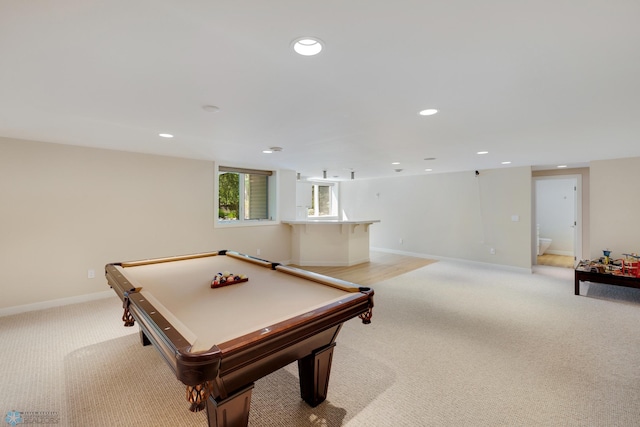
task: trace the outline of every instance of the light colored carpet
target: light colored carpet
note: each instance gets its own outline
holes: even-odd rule
[[[310,409],[299,397],[295,363],[257,382],[251,405],[250,426],[350,426],[637,426],[640,415],[640,290],[583,283],[581,296],[573,296],[573,270],[539,266],[533,275],[447,261],[442,261],[375,285],[376,303],[372,325],[363,325],[357,320],[347,322],[337,341],[327,402]],[[121,327],[121,303],[115,296],[110,299],[0,318],[1,358],[0,416],[11,410],[57,412],[62,426],[203,426],[205,413],[189,413],[182,386],[153,347],[141,347],[136,329]]]

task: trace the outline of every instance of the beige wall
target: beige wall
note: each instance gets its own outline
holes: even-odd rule
[[[612,252],[612,257],[621,257],[623,253],[640,253],[640,157],[623,159],[595,161],[591,162],[590,172],[591,178],[591,225],[590,230],[591,244],[590,253],[592,259],[603,256],[602,250],[609,248]]]
[[[400,252],[447,258],[456,258],[526,269],[531,269],[531,169],[527,167],[479,171],[480,175],[476,177],[473,171],[394,178],[350,181],[341,184],[340,197],[344,213],[350,218],[368,218],[381,220],[380,224],[373,224],[370,228],[372,246]],[[517,215],[520,221],[512,221],[512,215]],[[491,248],[495,249],[495,254],[490,253]]]
[[[213,227],[215,165],[211,162],[0,138],[0,309],[100,293],[108,289],[103,278],[104,263],[229,248],[253,255],[260,249],[262,258],[285,262],[291,259],[290,227],[286,225],[222,228]],[[419,255],[462,259],[528,269],[532,259],[532,173],[529,167],[482,170],[479,177],[470,172],[348,181],[340,185],[340,202],[345,214],[352,219],[380,219],[381,223],[370,226],[371,245],[376,248]],[[625,252],[640,252],[640,199],[637,188],[640,177],[640,158],[593,161],[590,170],[570,170],[583,176],[584,257],[599,257],[603,248],[612,248],[616,257]],[[282,219],[295,219],[295,171],[278,171],[279,207]],[[88,269],[96,270],[96,279],[87,279]],[[512,215],[519,215],[519,222],[511,221]]]
[[[0,138],[0,292],[0,309],[89,294],[108,290],[104,277],[104,264],[111,262],[224,249],[234,249],[254,255],[261,248],[261,257],[276,261],[287,261],[290,257],[290,231],[288,226],[278,225],[252,227],[214,228],[214,164],[209,161],[192,160]],[[287,170],[279,177],[283,186],[295,192],[295,173]],[[96,279],[87,279],[88,269],[95,269]],[[283,204],[293,204],[285,195]]]

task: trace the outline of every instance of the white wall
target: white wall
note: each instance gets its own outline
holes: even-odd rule
[[[552,239],[551,245],[545,253],[574,256],[574,239],[575,229],[573,225],[575,218],[575,192],[576,180],[567,178],[556,178],[554,179],[539,179],[535,181],[536,195],[536,215],[535,220],[540,227],[540,237]]]
[[[214,164],[210,162],[0,138],[0,309],[89,294],[109,290],[104,279],[104,264],[114,262],[232,248],[255,256],[257,248],[261,249],[261,257],[275,261],[290,260],[290,229],[285,225],[214,229]],[[279,185],[283,186],[281,205],[291,207],[284,215],[292,218],[295,214],[295,172],[283,171],[278,175]],[[95,269],[96,279],[87,279],[88,269]]]
[[[527,167],[480,171],[480,175],[476,177],[473,171],[380,179],[347,181],[341,184],[340,195],[342,209],[350,219],[380,219],[381,223],[370,226],[371,246],[420,255],[462,259],[531,269],[531,187],[531,170]],[[512,221],[512,215],[518,215],[519,221]],[[490,254],[491,248],[495,249],[495,255]]]
[[[603,256],[602,250],[608,247],[612,252],[611,257],[618,258],[624,253],[640,253],[640,157],[623,159],[591,161],[591,248],[590,252],[591,258],[598,258]]]

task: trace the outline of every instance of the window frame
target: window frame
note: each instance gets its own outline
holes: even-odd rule
[[[277,205],[278,173],[274,170],[258,169],[221,165],[215,166],[214,177],[214,227],[240,227],[270,225],[279,223]],[[245,209],[239,206],[239,214],[240,218],[232,220],[224,220],[219,217],[220,200],[219,197],[219,187],[220,175],[229,172],[240,174],[239,184],[241,193],[243,191],[244,183],[244,177],[248,174],[267,175],[267,218],[263,219],[246,219],[240,214]],[[242,197],[238,204],[243,205]]]
[[[339,182],[335,181],[317,180],[309,180],[311,187],[312,194],[311,199],[315,214],[312,215],[308,214],[307,217],[311,219],[325,219],[330,220],[339,218]],[[331,188],[330,192],[331,196],[331,215],[318,215],[319,208],[316,202],[319,197],[319,192],[314,190],[314,186],[316,189],[321,186],[327,186]],[[312,209],[310,205],[309,210]]]

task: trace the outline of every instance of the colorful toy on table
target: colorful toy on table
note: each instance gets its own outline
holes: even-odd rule
[[[623,265],[625,272],[625,274],[631,276],[636,277],[640,277],[640,256],[635,253],[624,253],[623,255],[627,258],[623,260]]]
[[[603,256],[596,260],[581,260],[579,264],[576,266],[576,270],[587,271],[594,273],[609,274],[630,277],[640,278],[640,256],[636,253],[622,253],[626,258],[615,259],[611,258],[612,251],[608,249],[603,250]]]
[[[227,271],[223,271],[225,272],[218,273],[214,278],[211,283],[211,288],[217,288],[234,284],[238,283],[247,282],[249,278],[245,275],[235,275]]]

